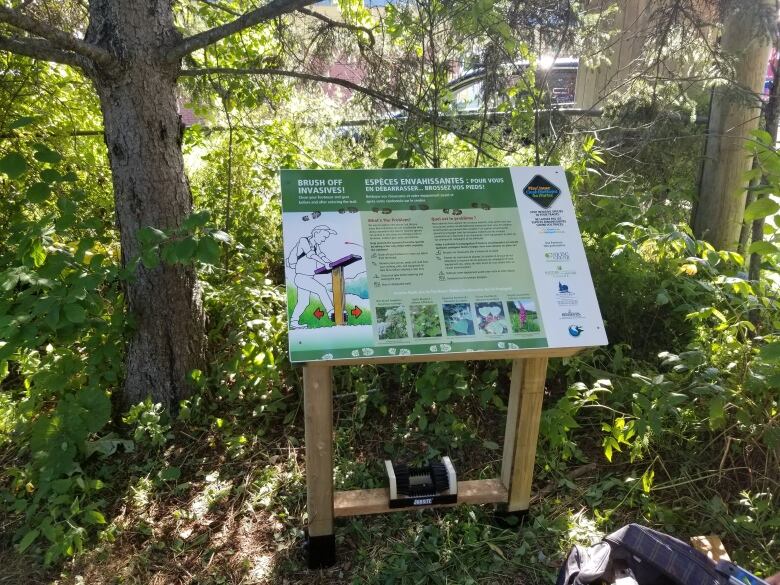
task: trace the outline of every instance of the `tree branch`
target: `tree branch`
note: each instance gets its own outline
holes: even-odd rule
[[[79,39],[63,31],[48,25],[4,6],[0,6],[0,22],[8,24],[39,37],[46,39],[51,43],[52,48],[73,52],[88,58],[100,65],[110,65],[115,61],[110,53],[96,46]]]
[[[189,53],[213,44],[226,37],[246,29],[257,24],[294,11],[314,3],[318,0],[272,0],[261,7],[246,13],[228,23],[188,37],[173,47],[167,54],[167,59],[172,62],[177,61]]]
[[[375,38],[372,30],[366,27],[347,23],[335,20],[321,13],[305,8],[299,8],[298,12],[317,19],[333,27],[342,28],[356,32],[362,32],[367,34],[370,40],[370,45],[373,49],[375,45]]]
[[[235,17],[240,17],[242,13],[234,10],[214,0],[198,0],[202,3],[214,8],[218,9],[231,15]]]
[[[83,68],[87,61],[80,55],[59,49],[49,42],[43,39],[8,37],[0,36],[0,50],[6,51],[16,54],[34,58],[63,64],[79,68]]]
[[[275,68],[226,68],[215,67],[211,68],[188,69],[180,71],[180,76],[194,77],[212,74],[235,75],[275,75],[311,81],[338,85],[374,98],[399,108],[409,113],[424,117],[429,117],[426,112],[395,97],[341,78]]]
[[[212,74],[235,75],[274,75],[294,78],[322,83],[329,83],[341,86],[373,98],[400,109],[438,126],[447,131],[452,133],[473,146],[490,158],[494,158],[479,145],[474,138],[467,133],[443,123],[442,119],[436,119],[427,112],[394,96],[373,89],[341,78],[275,68],[227,68],[214,67],[210,68],[186,69],[180,71],[179,76],[194,77]]]

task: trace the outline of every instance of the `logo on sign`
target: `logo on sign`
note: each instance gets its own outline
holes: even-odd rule
[[[562,294],[571,294],[571,292],[568,285],[561,282],[559,282],[558,285],[558,292]]]
[[[523,193],[543,208],[549,208],[550,206],[561,193],[561,190],[549,181],[540,175],[536,175],[523,189]]]
[[[574,337],[578,337],[584,330],[581,326],[577,325],[573,325],[568,328],[568,330],[569,334]]]
[[[550,262],[566,262],[570,260],[570,254],[566,251],[556,251],[552,252],[545,252],[545,258]]]

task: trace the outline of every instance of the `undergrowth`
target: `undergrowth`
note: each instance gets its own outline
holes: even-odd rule
[[[2,571],[12,583],[63,583],[549,583],[572,543],[586,544],[631,521],[647,524],[684,539],[697,534],[720,533],[734,559],[761,576],[778,570],[780,450],[778,272],[770,253],[759,281],[748,281],[744,257],[696,241],[684,227],[662,229],[623,223],[606,232],[584,225],[589,260],[611,345],[550,363],[538,446],[534,501],[529,515],[516,524],[498,521],[486,506],[344,520],[337,528],[338,564],[325,572],[307,572],[301,543],[306,519],[301,371],[288,362],[277,207],[265,174],[254,185],[265,195],[239,209],[249,224],[256,219],[270,234],[261,242],[245,224],[229,236],[211,226],[208,213],[197,213],[176,233],[147,232],[143,262],[185,262],[199,265],[209,317],[210,366],[190,374],[195,393],[172,413],[147,400],[123,412],[111,400],[121,381],[121,341],[131,322],[121,309],[123,278],[115,239],[95,204],[97,193],[84,197],[56,150],[31,142],[0,164],[8,177],[1,211],[22,217],[17,230],[2,237],[0,321],[0,472]],[[434,364],[338,368],[335,373],[335,488],[382,487],[384,458],[419,461],[450,454],[462,479],[493,478],[499,473],[510,369],[505,362],[455,362]],[[418,336],[430,336],[443,325],[423,305],[402,325]],[[22,210],[20,200],[32,196],[38,203]]]

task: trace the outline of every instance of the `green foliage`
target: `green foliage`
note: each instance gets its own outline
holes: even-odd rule
[[[579,217],[588,232],[606,235],[618,223],[627,222],[659,229],[686,221],[690,214],[691,201],[695,201],[700,159],[691,153],[702,152],[704,125],[696,124],[696,117],[703,109],[699,102],[704,98],[693,91],[681,95],[675,83],[651,83],[634,79],[630,91],[611,94],[604,104],[604,128],[568,146],[582,151],[569,154],[572,164],[568,165],[567,174],[577,201]]]
[[[745,221],[752,221],[756,219],[764,218],[776,214],[780,209],[780,205],[773,200],[768,198],[762,198],[754,201],[747,206],[745,210],[744,217]]]
[[[605,402],[608,398],[611,386],[610,379],[599,380],[590,388],[582,382],[577,382],[568,388],[565,393],[555,404],[550,406],[543,411],[540,421],[540,438],[544,446],[542,450],[548,464],[562,460],[567,461],[574,458],[580,460],[584,459],[584,455],[572,436],[573,432],[580,427],[577,418],[585,406],[598,403],[602,395]]]
[[[357,553],[361,568],[351,583],[387,583],[414,584],[423,581],[436,584],[450,582],[449,575],[460,575],[459,582],[472,585],[489,578],[497,572],[523,566],[526,555],[530,556],[528,547],[518,548],[515,538],[511,531],[499,529],[485,522],[477,510],[465,509],[457,513],[441,518],[436,522],[400,530],[400,537],[384,545],[381,554]],[[532,531],[526,530],[526,536]]]
[[[377,307],[377,321],[378,335],[379,339],[401,339],[408,338],[406,311],[404,306],[400,305],[392,307]]]
[[[428,305],[412,305],[410,309],[413,337],[437,337],[442,335],[442,330],[438,312],[438,306],[430,304]]]
[[[236,405],[236,411],[230,415],[238,421],[243,417],[254,425],[253,433],[261,434],[267,426],[274,423],[273,415],[282,415],[288,423],[295,413],[291,403],[292,397],[285,381],[288,371],[286,332],[283,327],[286,322],[283,289],[254,269],[256,265],[239,255],[235,277],[217,286],[206,285],[204,293],[210,316],[209,338],[213,348],[214,367],[209,377],[197,375],[197,386],[203,389],[202,398],[196,397],[190,404],[185,405],[180,416],[195,417],[205,416],[222,402]],[[224,430],[231,432],[232,425],[227,425]]]
[[[619,226],[619,231],[612,232],[598,239],[584,239],[589,255],[589,262],[606,327],[608,338],[612,344],[630,343],[632,354],[638,358],[649,358],[661,351],[681,349],[689,341],[692,334],[691,328],[685,321],[685,315],[708,295],[707,290],[694,279],[681,277],[688,271],[694,273],[706,263],[701,259],[687,260],[697,255],[697,244],[684,226],[666,233],[626,223]]]
[[[723,470],[726,460],[733,470],[753,463],[748,453],[754,449],[763,454],[768,467],[778,464],[778,427],[773,421],[780,406],[777,389],[780,381],[776,373],[778,319],[774,274],[755,283],[744,279],[744,258],[732,252],[715,252],[707,243],[695,241],[683,231],[664,232],[624,225],[630,232],[608,238],[615,246],[615,261],[628,253],[635,275],[660,266],[667,272],[660,288],[638,289],[630,283],[629,294],[656,298],[655,305],[636,306],[636,320],[664,318],[656,306],[672,305],[688,335],[678,337],[679,349],[669,351],[656,344],[657,359],[645,361],[639,353],[619,344],[614,350],[574,359],[564,367],[568,380],[585,374],[597,380],[591,388],[579,382],[570,387],[565,396],[543,414],[541,428],[547,466],[554,469],[556,452],[565,457],[584,458],[576,437],[585,431],[582,414],[587,410],[586,422],[602,431],[601,445],[605,460],[645,466],[631,479],[633,487],[623,499],[654,521],[673,528],[685,523],[687,515],[680,506],[663,502],[665,490],[676,489],[678,479],[669,472],[672,464],[684,483],[707,480],[707,458],[715,459],[708,465]],[[722,507],[706,512],[722,520],[718,530],[727,530],[736,538],[753,539],[750,528],[737,520],[740,508],[749,500],[732,492],[730,496],[713,495]],[[611,341],[635,338],[630,322],[615,321],[606,310]],[[762,533],[778,523],[778,516],[766,513],[760,497],[752,504]],[[775,496],[771,472],[752,483],[771,500]],[[769,556],[767,552],[748,555],[753,566],[766,567]],[[669,479],[659,483],[661,472]],[[594,272],[597,283],[604,277]],[[555,449],[547,460],[547,449]],[[685,452],[682,461],[676,454]]]
[[[146,445],[157,449],[162,448],[170,437],[170,424],[167,420],[167,414],[163,412],[161,404],[153,404],[148,396],[146,400],[131,407],[123,420],[127,424],[133,427],[133,438],[137,446]]]
[[[16,152],[12,152],[5,155],[0,161],[0,171],[6,174],[10,179],[18,179],[27,169],[27,164],[23,156]]]
[[[77,184],[77,174],[64,168],[63,156],[53,148],[40,143],[18,143],[18,151],[5,155],[3,168],[10,180],[4,185],[3,211],[15,227],[5,236],[0,257],[0,285],[4,292],[0,305],[0,370],[5,372],[4,388],[15,401],[4,406],[11,421],[0,439],[18,449],[18,463],[3,470],[7,488],[2,491],[2,501],[8,512],[24,520],[16,535],[18,551],[40,550],[46,563],[82,550],[90,527],[106,523],[100,510],[104,503],[99,495],[104,483],[89,472],[90,464],[105,453],[99,442],[112,413],[109,393],[121,380],[123,313],[119,284],[120,272],[111,228],[96,214],[86,213],[94,203]]]
[[[677,267],[677,274],[664,280],[655,304],[677,304],[678,312],[692,332],[681,352],[660,351],[661,373],[650,375],[634,372],[629,380],[615,382],[617,388],[632,389],[629,395],[611,393],[611,404],[618,409],[623,395],[631,411],[628,417],[621,416],[602,426],[608,434],[604,441],[607,458],[623,444],[631,445],[632,457],[640,455],[668,428],[674,428],[683,434],[701,432],[703,420],[714,430],[770,417],[777,405],[772,390],[775,379],[767,376],[769,365],[762,352],[755,351],[763,342],[748,315],[753,315],[762,326],[772,332],[779,324],[776,319],[776,302],[770,282],[751,283],[741,278],[744,262],[741,256],[730,252],[715,252],[708,244],[694,241],[680,232],[668,235],[646,230],[634,231],[634,239],[618,238],[616,252],[646,254],[644,262],[664,262]],[[765,432],[749,425],[739,429],[746,439],[765,441]],[[776,447],[770,440],[765,446],[771,451]],[[770,438],[775,435],[769,424]],[[764,338],[771,341],[775,333]],[[676,298],[686,299],[681,303]]]
[[[0,91],[5,108],[0,119],[4,139],[0,147],[0,389],[0,448],[9,456],[0,475],[0,506],[17,549],[49,563],[82,550],[89,538],[104,523],[105,485],[100,469],[101,461],[120,447],[130,451],[132,444],[107,432],[111,411],[110,395],[122,380],[122,340],[124,328],[118,245],[108,211],[113,204],[102,142],[90,137],[76,139],[66,138],[78,119],[79,129],[100,128],[100,116],[91,85],[71,70],[4,54],[0,59],[5,75]],[[42,107],[40,97],[44,95],[59,107]]]
[[[142,228],[137,235],[141,244],[140,261],[146,268],[151,269],[156,268],[162,262],[172,265],[179,264],[187,265],[197,261],[203,264],[214,265],[218,263],[221,252],[220,244],[229,244],[232,239],[224,232],[214,228],[206,227],[211,215],[207,210],[192,213],[185,220],[179,229],[165,231],[149,226]],[[135,266],[132,261],[129,266]]]
[[[755,183],[750,188],[756,199],[745,208],[744,222],[759,220],[763,222],[762,240],[753,241],[748,248],[747,252],[751,254],[760,254],[766,268],[776,271],[780,240],[780,216],[778,212],[780,208],[776,198],[780,187],[780,156],[775,149],[771,136],[764,130],[753,131],[754,139],[748,145],[748,150],[754,157],[755,163],[754,168],[746,174],[746,179]]]
[[[762,278],[748,282],[742,255],[714,250],[677,225],[689,215],[702,129],[693,123],[700,105],[671,84],[643,86],[606,104],[606,130],[546,135],[558,121],[533,114],[544,101],[528,44],[537,38],[510,27],[502,2],[433,2],[419,12],[400,2],[386,8],[387,50],[398,57],[391,81],[406,92],[405,101],[439,118],[437,123],[412,112],[355,129],[340,124],[343,116],[369,115],[356,98],[336,105],[277,78],[212,76],[184,82],[202,124],[186,130],[184,147],[197,210],[177,230],[140,229],[141,255],[122,270],[104,145],[91,137],[60,137],[76,128],[100,129],[101,119],[89,84],[71,72],[5,56],[10,82],[0,87],[4,102],[0,158],[0,447],[6,465],[0,474],[0,503],[14,545],[29,566],[84,552],[79,562],[103,568],[110,556],[126,561],[118,581],[158,581],[165,565],[192,570],[196,582],[306,580],[297,548],[305,499],[300,371],[287,361],[286,318],[295,302],[295,289],[284,291],[277,168],[448,166],[526,164],[549,148],[549,161],[566,165],[611,346],[551,363],[541,421],[536,488],[550,486],[524,523],[508,531],[493,525],[485,507],[353,519],[339,529],[339,548],[355,552],[334,578],[353,583],[549,582],[570,543],[582,544],[629,521],[641,521],[676,534],[721,532],[739,561],[765,575],[777,558],[778,370],[780,363],[775,219],[750,251],[764,254]],[[506,363],[453,362],[335,369],[335,482],[338,489],[383,487],[381,460],[387,456],[417,462],[449,453],[464,480],[497,476],[510,374]],[[122,382],[123,345],[132,324],[124,314],[122,286],[139,262],[149,269],[164,263],[197,267],[208,313],[209,366],[190,375],[195,392],[174,414],[147,400],[124,413],[110,411]],[[495,105],[503,121],[497,124],[465,119],[453,124],[448,74],[452,56],[489,43],[506,62],[529,60],[530,66],[500,72]],[[247,50],[258,67],[280,67],[286,42],[302,43],[279,20],[193,55],[188,66],[246,66]],[[405,312],[378,308],[386,339],[443,335],[438,306]],[[747,218],[770,217],[780,182],[778,156],[760,132],[753,144],[764,180]],[[179,5],[181,30],[194,31],[227,22],[251,5],[234,1]],[[346,48],[345,31],[323,27],[305,49],[315,56]],[[346,21],[363,26],[376,25],[359,2],[341,2]],[[536,314],[508,308],[514,331],[539,328]],[[468,331],[468,324],[444,311],[446,333]],[[593,474],[572,478],[570,465],[595,464]],[[272,565],[263,577],[249,567],[258,557]],[[358,51],[371,45],[371,34],[356,32]],[[68,107],[40,107],[43,93]],[[32,87],[41,91],[16,100],[13,91]],[[430,51],[430,29],[437,31],[437,52]],[[302,322],[320,307],[314,300]]]
[[[473,442],[479,439],[468,420],[469,416],[468,409],[464,409],[464,403],[471,402],[483,408],[489,406],[500,409],[504,409],[504,401],[496,391],[500,368],[494,366],[475,370],[460,362],[439,362],[425,365],[413,383],[417,397],[407,419],[409,427],[413,425],[427,437],[431,456],[441,453],[445,454],[465,443]]]

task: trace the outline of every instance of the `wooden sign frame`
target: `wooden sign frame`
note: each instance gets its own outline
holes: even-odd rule
[[[288,299],[297,303],[289,315],[291,328],[289,342],[291,363],[303,363],[308,522],[307,537],[309,567],[329,566],[335,562],[335,518],[391,512],[389,488],[335,492],[333,482],[333,367],[347,365],[512,359],[512,370],[500,477],[458,482],[457,503],[500,504],[508,513],[528,510],[548,358],[571,356],[586,348],[608,343],[563,167],[555,166],[502,168],[422,169],[282,170],[281,175],[284,232]],[[483,332],[478,336],[473,318],[465,331],[417,335],[407,327],[406,335],[383,336],[378,329],[380,307],[414,317],[413,307],[432,307],[444,317],[444,306],[473,305]],[[363,279],[353,287],[355,318],[367,313],[364,323],[344,318],[347,290],[343,268],[354,259],[365,259]],[[322,309],[308,323],[299,322],[311,293],[319,297],[332,322],[322,323]],[[333,263],[316,247],[340,233],[350,240],[331,242],[341,258]],[[545,324],[524,329],[526,310],[524,302]],[[311,283],[312,273],[331,275],[332,293],[320,282]],[[499,321],[510,319],[513,306],[524,326],[516,327]],[[311,260],[300,273],[295,259],[308,255]],[[361,256],[349,254],[350,246],[361,248]],[[418,498],[414,503],[427,503],[429,498]],[[437,506],[432,504],[391,511]]]
[[[395,509],[389,507],[389,492],[388,488],[334,491],[333,478],[333,388],[332,371],[335,366],[346,365],[451,361],[464,361],[464,355],[441,354],[397,357],[385,357],[368,360],[336,360],[304,364],[303,372],[306,474],[307,484],[307,551],[309,568],[320,568],[334,565],[335,559],[335,518],[400,511],[416,510],[437,505]],[[500,351],[468,354],[468,361],[506,359],[512,360],[512,368],[500,478],[458,482],[458,504],[500,504],[506,512],[525,511],[529,508],[536,450],[548,359],[552,357],[569,357],[585,349],[581,347]]]

